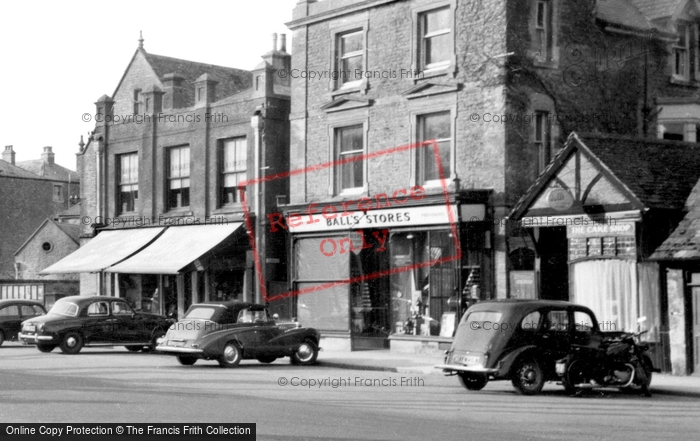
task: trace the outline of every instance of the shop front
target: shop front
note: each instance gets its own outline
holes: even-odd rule
[[[102,294],[125,298],[134,309],[165,315],[175,318],[183,316],[186,310],[193,302],[213,300],[252,300],[253,263],[249,251],[249,242],[241,222],[231,222],[222,224],[109,230],[102,231],[92,240],[69,256],[42,272],[48,274],[71,272],[88,272],[97,273]]]
[[[672,274],[662,268],[654,251],[667,239],[682,216],[684,204],[699,176],[685,176],[674,171],[676,163],[692,163],[694,152],[689,145],[597,135],[582,137],[572,134],[566,145],[510,214],[510,220],[517,221],[535,246],[536,297],[541,298],[559,298],[587,306],[594,311],[603,331],[648,331],[642,337],[650,346],[654,365],[666,371],[670,370],[675,351],[672,344],[687,341],[686,334],[673,326],[677,313],[672,305],[677,299],[667,280]],[[565,293],[551,287],[569,285]],[[561,243],[553,244],[553,238],[560,238]],[[550,271],[559,265],[565,270]]]
[[[433,350],[450,344],[459,316],[468,302],[489,294],[491,287],[490,252],[485,221],[485,204],[449,203],[352,212],[319,222],[294,222],[296,216],[305,220],[302,214],[308,207],[285,212],[291,236],[292,256],[292,291],[298,320],[304,325],[320,329],[324,340],[322,346],[342,350],[356,350],[389,348],[400,351],[414,351],[426,346]]]

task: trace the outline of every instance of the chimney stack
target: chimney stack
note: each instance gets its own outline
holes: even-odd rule
[[[280,34],[279,39],[280,37],[280,41],[279,50],[281,52],[286,52],[286,34]]]
[[[13,165],[15,165],[15,153],[12,145],[7,145],[9,146],[5,146],[5,149],[2,154],[2,159],[7,162]]]
[[[52,152],[52,148],[51,146],[47,146],[43,148],[43,152],[41,156],[42,159],[44,163],[50,164],[54,164],[54,153]]]

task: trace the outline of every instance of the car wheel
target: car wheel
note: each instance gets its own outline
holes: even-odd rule
[[[0,331],[0,345],[1,347],[5,340],[5,337],[3,331]]]
[[[68,354],[75,354],[79,353],[82,348],[84,343],[83,338],[79,333],[75,332],[68,332],[62,338],[59,345],[62,352]]]
[[[153,332],[151,339],[151,344],[148,346],[144,347],[144,351],[152,352],[156,350],[155,349],[157,345],[157,340],[165,336],[166,332],[161,329],[158,329]]]
[[[57,345],[53,344],[37,344],[37,348],[40,352],[44,353],[48,353],[52,351],[56,348]]]
[[[562,383],[567,393],[574,396],[578,391],[577,384],[587,383],[588,382],[585,377],[586,366],[582,361],[575,359],[567,363],[564,374],[562,377]]]
[[[315,342],[310,339],[306,339],[294,352],[291,357],[291,363],[299,365],[309,365],[314,364],[316,360],[318,355],[318,348]]]
[[[488,378],[486,374],[472,373],[459,373],[458,375],[460,383],[467,389],[476,391],[480,390],[484,388],[488,382]]]
[[[131,352],[138,352],[142,350],[143,348],[143,346],[139,346],[129,345],[130,346],[125,346],[126,349]]]
[[[277,358],[277,357],[268,356],[266,357],[258,357],[257,359],[259,362],[268,364],[273,362],[278,359]]]
[[[527,358],[517,362],[512,375],[512,383],[515,389],[520,393],[524,395],[533,395],[537,394],[542,390],[545,381],[543,371],[538,362],[535,359]]]
[[[218,360],[220,366],[225,367],[233,367],[237,366],[240,362],[242,358],[242,351],[240,347],[234,342],[230,342],[225,345],[222,356]]]
[[[197,357],[189,356],[177,356],[177,359],[180,364],[184,366],[190,366],[195,364],[197,360]]]

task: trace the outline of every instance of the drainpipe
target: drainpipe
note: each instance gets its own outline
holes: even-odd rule
[[[98,219],[102,220],[102,194],[101,190],[102,170],[102,152],[104,147],[103,144],[103,139],[101,136],[96,139],[97,145],[95,150],[96,168],[96,214]],[[104,295],[103,290],[103,272],[101,271],[96,274],[97,280],[97,295]],[[97,223],[95,219],[93,219],[93,223]]]
[[[264,215],[262,207],[264,205],[261,201],[264,183],[260,181],[261,177],[262,147],[262,132],[264,124],[260,111],[256,111],[251,120],[251,125],[254,130],[254,178],[256,183],[254,191],[255,229],[254,233],[255,241],[258,257],[255,268],[256,277],[254,302],[258,303],[262,303],[263,299],[263,286],[265,282],[265,254],[263,235],[262,229],[264,228]]]

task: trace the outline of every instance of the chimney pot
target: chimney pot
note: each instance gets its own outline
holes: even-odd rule
[[[280,34],[280,40],[279,51],[282,52],[286,52],[286,34]]]
[[[43,152],[41,156],[41,157],[44,162],[48,164],[54,164],[54,159],[55,155],[52,151],[52,147],[50,146],[46,146],[43,148]]]
[[[277,47],[277,33],[272,33],[272,51],[276,51]]]

